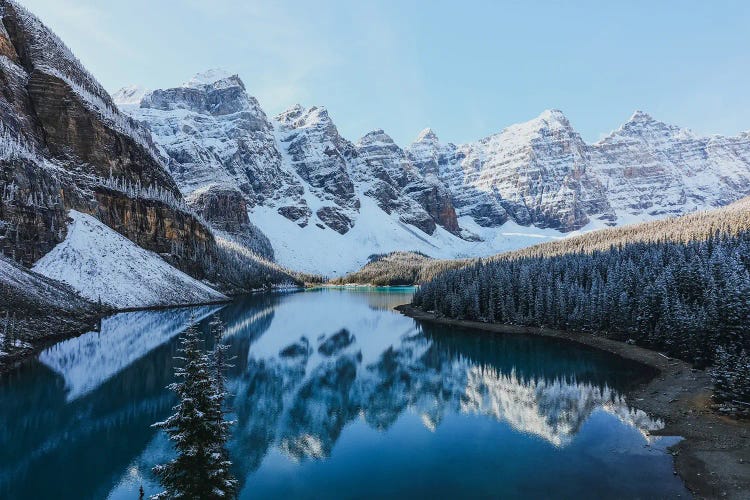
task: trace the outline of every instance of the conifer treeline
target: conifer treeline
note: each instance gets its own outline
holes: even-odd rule
[[[602,232],[476,261],[459,269],[445,271],[424,284],[414,297],[414,305],[454,318],[546,327],[603,334],[622,340],[630,340],[694,363],[700,367],[715,366],[717,398],[730,403],[739,411],[750,412],[750,275],[750,211],[746,201],[720,210],[673,219],[670,224],[660,222]],[[608,246],[607,232],[616,236]]]
[[[361,269],[330,281],[331,284],[366,284],[378,286],[398,286],[418,284],[428,280],[445,270],[458,268],[473,262],[469,260],[439,260],[433,259],[418,251],[408,252],[399,251],[385,254],[379,254],[371,256],[368,262]]]

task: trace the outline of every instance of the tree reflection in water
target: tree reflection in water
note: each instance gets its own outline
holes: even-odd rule
[[[484,426],[476,418],[493,421],[498,431],[514,433],[518,453],[533,453],[544,442],[544,461],[555,451],[572,454],[576,438],[595,414],[608,414],[620,429],[635,429],[639,447],[650,444],[649,432],[662,424],[628,405],[621,391],[648,375],[632,364],[600,352],[549,339],[482,333],[420,324],[391,311],[392,306],[409,301],[409,291],[325,290],[314,292],[260,295],[236,300],[218,312],[227,326],[226,341],[233,366],[227,374],[234,424],[229,445],[236,476],[247,482],[249,489],[274,486],[271,478],[289,466],[298,467],[303,485],[306,463],[330,464],[322,476],[341,479],[333,468],[350,469],[334,460],[338,442],[348,435],[342,453],[353,453],[362,464],[403,448],[417,454],[429,444],[412,427],[406,437],[387,439],[415,417],[417,425],[440,440],[443,423],[450,420],[450,434],[468,435]],[[174,400],[165,388],[172,378],[177,338],[190,316],[203,317],[214,311],[214,307],[128,313],[103,321],[102,331],[55,345],[35,361],[0,379],[0,446],[7,451],[0,459],[0,498],[39,498],[129,498],[143,484],[147,491],[157,488],[147,472],[171,453],[165,439],[149,425],[167,415]],[[357,447],[365,428],[381,435],[377,449]],[[669,458],[663,456],[664,471],[670,472]],[[669,474],[670,488],[682,487]],[[63,496],[54,485],[66,484]],[[211,348],[205,321],[201,325]],[[487,448],[502,444],[488,440]],[[400,481],[392,471],[394,485]]]

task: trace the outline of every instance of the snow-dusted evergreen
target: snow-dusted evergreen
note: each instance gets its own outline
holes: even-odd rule
[[[633,234],[631,239],[610,240],[607,246],[597,244],[595,232],[591,245],[585,245],[588,235],[577,238],[578,242],[564,241],[472,263],[439,274],[420,288],[413,298],[413,304],[449,317],[512,324],[540,326],[605,334],[621,340],[630,340],[692,362],[698,366],[717,365],[717,397],[746,411],[750,410],[745,375],[750,344],[750,212],[745,202],[702,216],[687,216],[675,224],[689,230],[675,233],[676,239],[659,230],[666,225],[660,222],[612,231]]]
[[[164,487],[164,491],[151,498],[158,499],[188,498],[193,499],[221,499],[234,497],[237,490],[237,482],[231,474],[226,444],[229,422],[224,419],[223,403],[225,396],[223,385],[223,364],[215,362],[221,360],[221,348],[211,357],[203,352],[197,328],[194,324],[189,327],[181,339],[180,356],[182,363],[174,373],[179,380],[168,387],[177,394],[179,401],[173,409],[175,413],[162,422],[153,425],[165,430],[177,452],[177,457],[165,464],[155,466],[153,471]]]

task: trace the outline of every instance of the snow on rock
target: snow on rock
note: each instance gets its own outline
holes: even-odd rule
[[[282,265],[305,272],[315,272],[329,277],[338,276],[357,269],[366,263],[370,255],[407,249],[419,251],[436,258],[453,258],[494,255],[500,251],[511,250],[567,236],[555,230],[520,226],[512,222],[496,230],[483,228],[467,218],[464,222],[471,231],[483,231],[487,241],[469,241],[462,239],[438,226],[432,235],[427,235],[417,228],[400,221],[397,214],[387,215],[372,198],[363,197],[357,223],[344,236],[329,228],[324,229],[311,225],[301,228],[291,221],[279,217],[274,210],[263,207],[256,207],[251,214],[252,220],[273,243],[276,259]]]
[[[333,275],[350,271],[365,263],[369,254],[395,250],[420,250],[434,257],[484,256],[581,231],[648,220],[724,205],[750,194],[750,135],[702,138],[686,130],[658,122],[646,113],[636,112],[625,125],[597,144],[586,144],[560,110],[547,110],[528,122],[512,125],[483,139],[462,145],[442,143],[432,129],[424,129],[413,144],[401,149],[383,130],[371,131],[354,144],[341,136],[325,107],[296,105],[270,120],[237,75],[210,69],[180,87],[154,91],[144,96],[138,108],[130,106],[126,111],[146,124],[170,159],[170,171],[185,195],[212,185],[240,191],[246,202],[250,222],[260,228],[272,242],[279,263],[302,270]]]
[[[250,206],[273,203],[281,198],[295,204],[300,202],[302,190],[292,175],[281,169],[281,153],[277,149],[272,125],[254,97],[248,96],[241,80],[233,75],[218,80],[220,73],[214,72],[210,76],[198,75],[181,87],[153,91],[144,95],[138,106],[123,106],[123,110],[147,125],[154,139],[171,159],[168,168],[184,195],[189,195],[197,189],[213,184],[236,189],[242,192]],[[116,95],[126,94],[127,90],[122,88]]]
[[[121,109],[125,106],[138,106],[143,98],[149,91],[145,88],[139,85],[130,85],[122,88],[112,94],[112,98],[115,104]]]
[[[157,254],[140,247],[91,216],[72,210],[69,214],[73,221],[69,226],[66,239],[36,263],[33,268],[35,272],[70,285],[84,297],[95,302],[99,300],[117,308],[130,308],[197,303],[226,299],[224,295],[169,265]]]
[[[197,88],[206,85],[212,85],[223,80],[226,80],[235,75],[224,69],[220,68],[213,68],[197,74],[192,77],[189,81],[183,84],[183,87],[192,87]]]

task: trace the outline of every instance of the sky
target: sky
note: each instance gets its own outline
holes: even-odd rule
[[[595,142],[622,124],[639,108],[659,119],[700,133],[733,135],[750,127],[750,1],[563,1],[387,0],[383,1],[183,0],[18,0],[54,30],[111,93],[124,85],[139,84],[151,89],[179,86],[194,74],[210,68],[223,68],[240,75],[249,93],[257,98],[271,117],[294,104],[325,106],[343,136],[354,141],[369,131],[382,128],[404,147],[425,127],[431,127],[444,142],[465,143],[502,130],[505,126],[532,119],[546,109],[561,109],[587,142]]]

